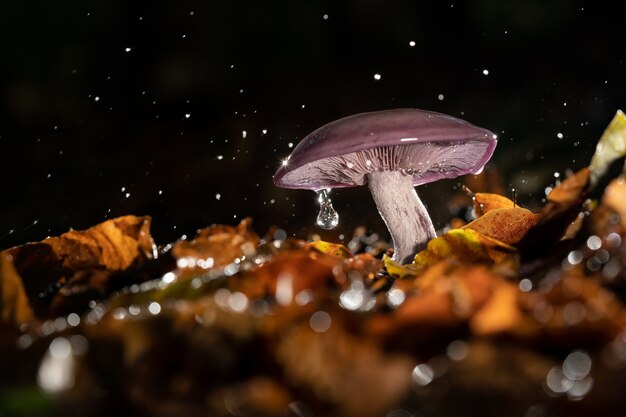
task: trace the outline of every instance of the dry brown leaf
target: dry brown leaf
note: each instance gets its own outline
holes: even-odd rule
[[[240,222],[239,226],[216,225],[206,228],[200,231],[195,239],[191,241],[180,241],[175,244],[172,250],[172,254],[176,259],[187,258],[191,258],[197,260],[210,260],[210,266],[215,267],[225,266],[233,262],[235,259],[254,252],[259,242],[259,237],[251,229],[251,218],[246,218]],[[195,266],[195,262],[189,264]]]
[[[32,321],[34,317],[33,311],[26,295],[22,281],[12,263],[12,258],[4,253],[0,253],[0,321],[17,326]]]
[[[83,231],[72,230],[60,236],[46,239],[41,243],[51,246],[53,251],[62,261],[62,267],[67,270],[74,271],[90,268],[102,268],[114,271],[123,270],[134,264],[153,257],[154,244],[150,234],[150,217],[126,216],[106,221]]]
[[[589,182],[590,172],[589,168],[585,167],[573,175],[563,180],[560,184],[553,188],[547,197],[548,201],[552,202],[552,203],[565,205],[574,203],[580,200]]]
[[[519,242],[526,234],[537,222],[537,216],[528,210],[519,207],[509,208],[494,209],[487,212],[481,217],[462,227],[462,229],[471,229],[479,232],[485,236],[492,238],[509,245]]]

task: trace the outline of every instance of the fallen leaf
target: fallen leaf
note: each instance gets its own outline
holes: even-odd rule
[[[574,174],[566,178],[558,185],[551,190],[547,197],[549,202],[562,205],[569,205],[581,201],[584,197],[584,192],[589,184],[590,172],[589,168],[583,168]]]
[[[502,281],[499,285],[495,286],[493,294],[489,300],[470,320],[470,327],[473,333],[480,335],[490,335],[501,334],[507,332],[519,332],[526,327],[526,332],[532,332],[533,327],[523,326],[524,317],[518,303],[519,288],[514,284]]]
[[[503,208],[490,210],[477,219],[462,227],[463,230],[471,229],[479,232],[485,236],[495,239],[506,244],[514,244],[520,241],[526,234],[537,222],[537,216],[529,210],[518,207],[514,208]]]
[[[12,258],[4,253],[0,253],[0,321],[17,326],[32,321],[34,317],[33,311],[26,295],[22,281],[12,263]]]
[[[308,290],[314,292],[323,291],[331,285],[337,284],[333,268],[337,266],[341,269],[341,261],[336,257],[312,251],[291,251],[279,254],[259,267],[247,273],[242,274],[233,284],[233,288],[245,294],[249,299],[270,297],[275,299],[279,305],[290,305],[302,291]]]
[[[619,109],[613,119],[602,135],[596,147],[596,150],[591,160],[589,167],[591,172],[590,179],[590,184],[592,188],[596,186],[600,179],[607,171],[610,165],[619,158],[626,156],[626,115]]]
[[[626,182],[622,176],[620,178],[613,180],[605,190],[602,200],[603,203],[619,214],[621,223],[624,228],[626,228]]]
[[[72,230],[58,237],[51,237],[41,242],[51,246],[53,251],[62,261],[62,267],[67,270],[74,271],[90,268],[104,268],[110,270],[123,270],[134,264],[153,257],[154,244],[150,235],[150,217],[125,216],[106,221],[83,231]]]
[[[427,245],[426,249],[418,253],[415,258],[415,264],[422,267],[431,265],[443,259],[455,258],[463,262],[473,263],[480,262],[498,262],[516,252],[515,248],[496,239],[483,235],[480,231],[465,227],[461,229],[453,229],[441,236],[431,240]]]
[[[336,244],[324,241],[315,241],[306,244],[304,249],[310,250],[314,250],[326,254],[342,258],[349,258],[353,256],[351,252],[344,245],[340,244]]]
[[[499,194],[493,193],[485,193],[481,192],[477,193],[472,192],[467,186],[463,186],[463,191],[467,193],[472,198],[474,210],[477,217],[479,217],[492,210],[504,208],[512,208],[516,206],[514,202],[508,198]]]
[[[469,321],[490,299],[495,288],[503,284],[504,280],[484,265],[467,266],[449,259],[438,262],[412,281],[403,281],[408,284],[400,285],[407,294],[411,288],[417,289],[398,307],[390,315],[373,317],[367,324],[366,329],[370,334],[388,339],[392,345],[394,339],[403,339],[403,334],[410,333],[413,339],[411,343],[439,337],[447,333],[442,330],[458,327]],[[432,334],[440,331],[440,335]]]
[[[275,350],[276,360],[281,367],[288,385],[303,390],[315,393],[316,397],[335,406],[340,411],[334,415],[352,416],[377,416],[384,415],[390,407],[407,393],[410,381],[410,371],[415,364],[407,355],[393,354],[384,354],[372,340],[356,337],[348,333],[344,324],[334,319],[328,330],[319,334],[312,330],[307,321],[294,328],[280,339]],[[369,400],[362,401],[363,397]]]
[[[251,229],[251,218],[246,218],[236,227],[224,225],[215,225],[199,231],[197,237],[191,241],[182,240],[177,242],[172,249],[172,254],[178,261],[185,258],[186,262],[179,262],[179,268],[204,269],[224,266],[243,256],[254,254],[260,238]]]

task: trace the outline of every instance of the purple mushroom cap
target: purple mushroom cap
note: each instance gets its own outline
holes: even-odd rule
[[[394,260],[404,263],[411,261],[416,252],[425,246],[428,241],[437,235],[426,208],[415,191],[415,186],[445,178],[453,178],[461,175],[480,172],[493,153],[497,142],[493,133],[462,120],[443,114],[415,109],[399,109],[353,115],[330,123],[306,136],[283,163],[274,176],[274,183],[279,187],[316,190],[363,185],[367,185],[394,242]],[[328,204],[320,208],[328,210]]]
[[[318,190],[324,188],[348,187],[365,184],[367,173],[374,171],[399,171],[413,176],[413,185],[428,183],[444,178],[453,178],[461,175],[480,172],[493,153],[497,142],[496,137],[492,132],[451,116],[435,112],[413,109],[398,109],[358,114],[343,118],[325,125],[308,135],[299,143],[274,176],[274,183],[279,187]]]

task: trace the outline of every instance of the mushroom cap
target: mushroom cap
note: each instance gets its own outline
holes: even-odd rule
[[[397,109],[357,114],[337,120],[323,126],[306,136],[295,148],[274,175],[274,184],[281,187],[317,190],[324,188],[348,187],[366,184],[368,172],[379,170],[403,171],[406,175],[413,175],[413,185],[425,184],[444,178],[451,178],[470,173],[479,173],[490,158],[497,144],[496,135],[485,129],[473,125],[463,120],[444,114],[416,109]]]

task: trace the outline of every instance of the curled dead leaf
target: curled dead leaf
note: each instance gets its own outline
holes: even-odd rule
[[[589,168],[584,168],[563,180],[562,182],[551,190],[547,197],[548,201],[555,204],[566,205],[576,203],[577,201],[581,201],[584,196],[584,192],[589,184],[590,172]]]
[[[150,235],[150,217],[125,216],[106,221],[83,231],[72,230],[60,236],[46,239],[41,243],[50,245],[58,257],[62,259],[63,268],[73,271],[89,268],[104,268],[110,270],[124,270],[133,264],[153,257],[154,244]]]
[[[205,261],[207,267],[219,267],[224,266],[243,256],[250,255],[254,253],[259,242],[259,237],[251,229],[251,218],[245,218],[238,226],[216,225],[200,230],[196,238],[191,241],[180,240],[172,247],[172,255],[177,259],[187,258],[194,261],[183,264],[195,269],[198,260]]]
[[[476,193],[472,192],[467,186],[463,186],[463,190],[472,198],[474,210],[477,217],[479,217],[492,210],[506,208],[512,208],[516,206],[515,202],[504,196],[494,193],[484,193],[480,192]]]

